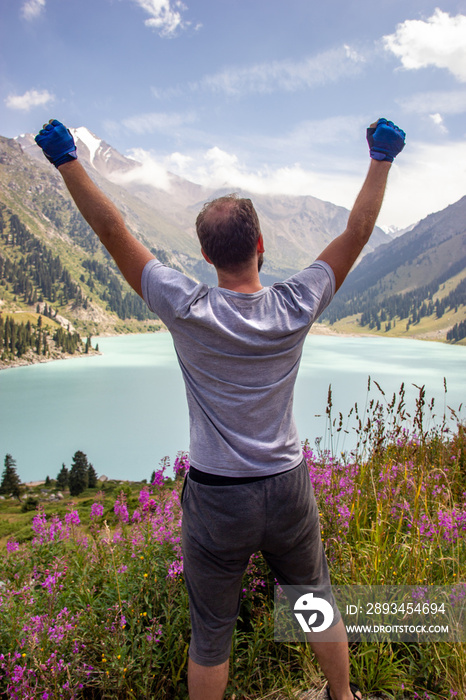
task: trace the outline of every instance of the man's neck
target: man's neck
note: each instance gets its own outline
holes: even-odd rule
[[[217,269],[218,281],[218,286],[233,291],[248,294],[254,293],[261,290],[263,287],[260,281],[257,265],[246,268],[246,269],[239,272],[231,272]]]

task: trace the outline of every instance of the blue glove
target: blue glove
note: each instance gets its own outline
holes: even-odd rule
[[[41,147],[47,159],[57,168],[64,163],[78,158],[77,157],[76,146],[73,137],[70,132],[62,123],[55,119],[45,126],[35,138],[37,145]]]
[[[405,132],[398,128],[394,123],[383,118],[377,120],[376,127],[371,127],[367,129],[366,136],[369,146],[371,158],[376,160],[393,162],[394,159],[404,147],[405,143]]]

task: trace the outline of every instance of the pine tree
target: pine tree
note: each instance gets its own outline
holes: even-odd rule
[[[16,471],[16,463],[11,454],[6,454],[4,462],[4,469],[0,486],[0,493],[7,494],[7,495],[11,494],[19,500],[21,491],[20,487],[21,483]]]
[[[151,475],[150,482],[148,483],[153,484],[155,480],[155,470],[154,470]]]
[[[69,484],[69,472],[64,463],[63,463],[60,471],[57,476],[56,483],[58,489],[63,490],[67,488]]]
[[[97,474],[92,464],[90,462],[87,470],[88,482],[88,488],[96,488],[97,486],[98,479]]]
[[[87,488],[88,484],[88,472],[89,464],[86,456],[82,451],[78,451],[74,454],[69,476],[69,490],[71,496],[77,496]]]

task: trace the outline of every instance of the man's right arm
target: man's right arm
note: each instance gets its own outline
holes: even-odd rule
[[[143,269],[148,261],[154,258],[153,254],[129,232],[121,214],[115,206],[94,183],[88,175],[79,161],[73,160],[57,167],[81,214],[97,235],[114,260],[126,280],[135,291],[142,297],[141,281]]]
[[[372,233],[382,205],[389,172],[393,158],[403,149],[405,133],[389,122],[382,118],[368,128],[368,137],[371,159],[369,170],[364,183],[350,214],[346,229],[342,234],[332,241],[317,259],[328,263],[334,272],[337,290],[341,285],[369,239]]]
[[[141,297],[142,295],[141,282],[142,272],[147,262],[155,257],[128,230],[120,212],[91,179],[77,159],[74,141],[69,131],[58,120],[53,120],[43,128],[36,138],[37,143],[43,150],[46,156],[58,169],[81,214],[97,235],[115,261],[126,280]]]

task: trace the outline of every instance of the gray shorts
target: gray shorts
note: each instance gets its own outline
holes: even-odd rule
[[[278,583],[288,586],[308,585],[330,587],[328,568],[322,544],[317,504],[304,460],[298,467],[263,480],[239,485],[216,486],[197,483],[187,476],[181,500],[183,509],[182,530],[182,542],[184,575],[189,597],[192,632],[189,655],[198,664],[208,666],[220,665],[229,658],[233,631],[239,613],[243,578],[251,554],[261,551]],[[334,624],[340,617],[330,592],[329,601],[335,609]]]

